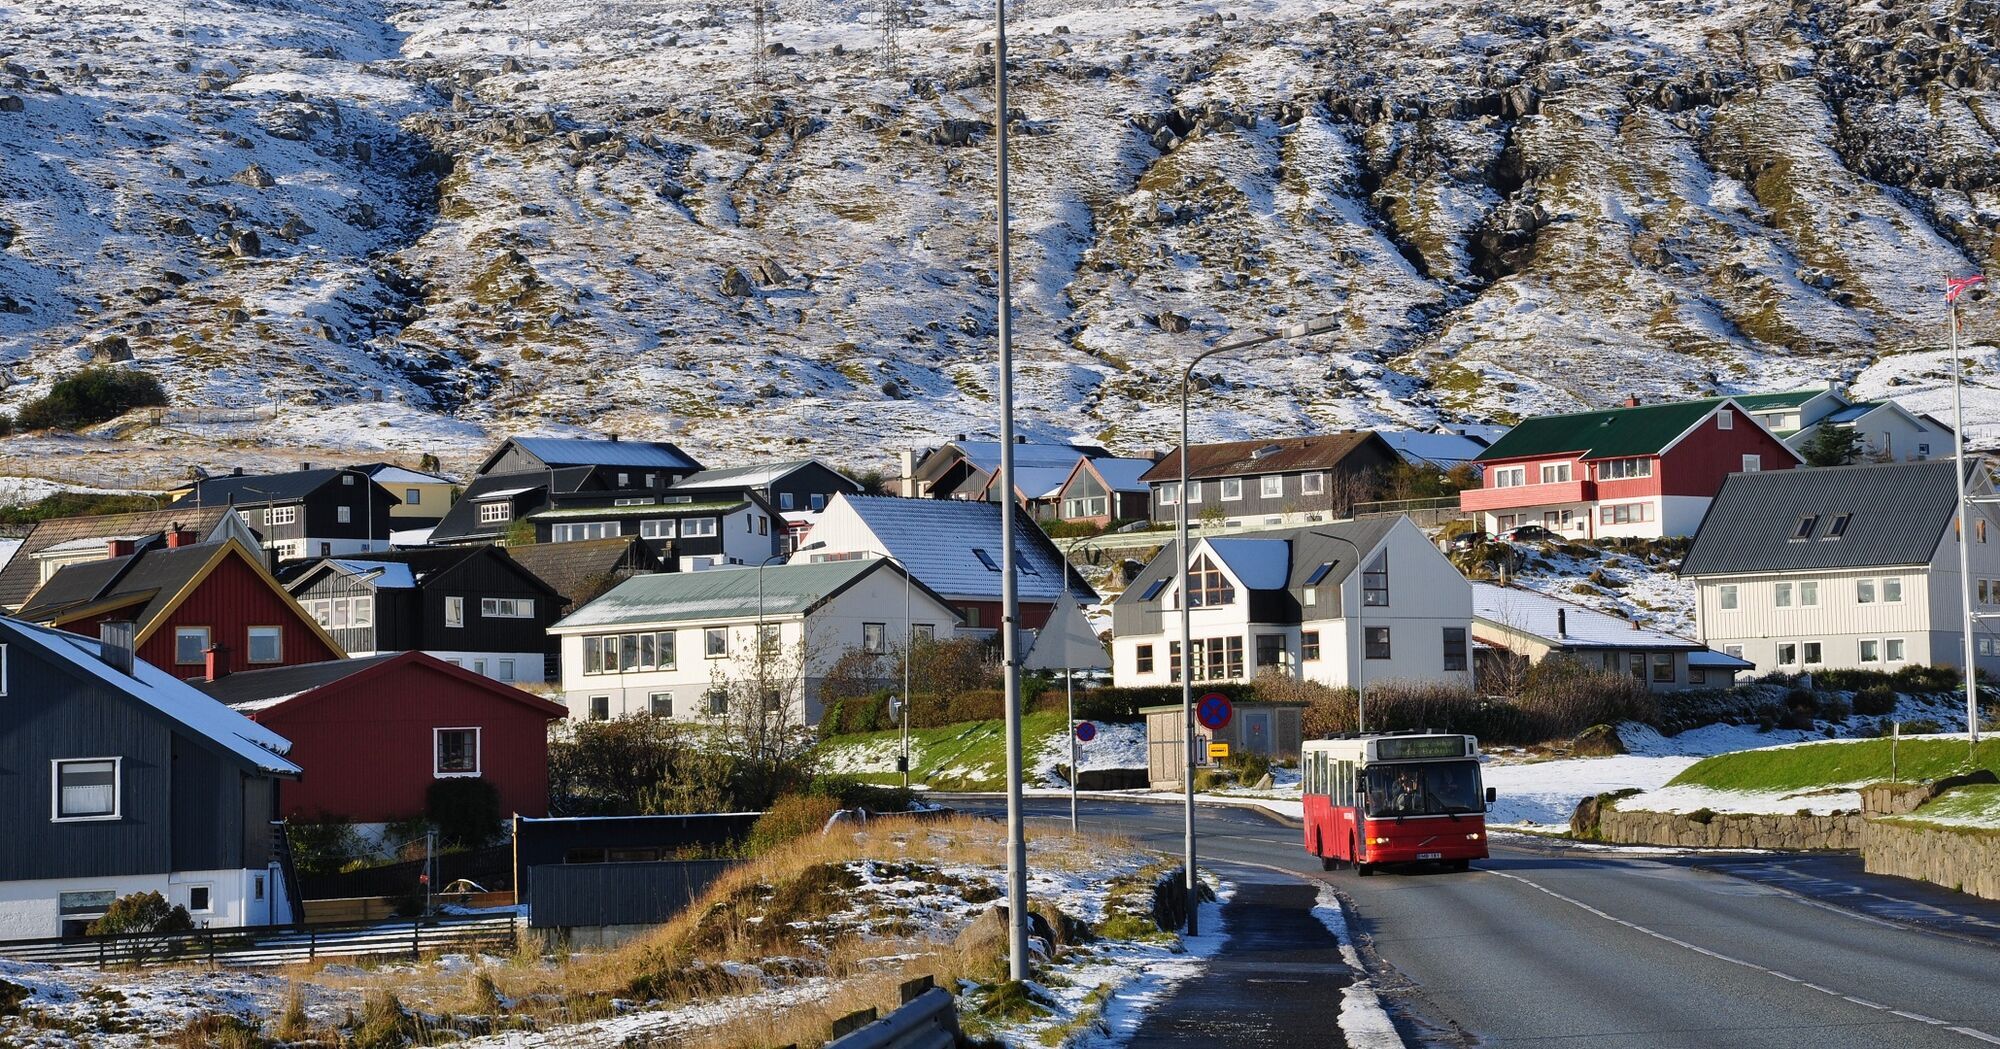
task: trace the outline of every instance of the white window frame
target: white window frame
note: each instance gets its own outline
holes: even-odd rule
[[[1573,478],[1572,464],[1568,462],[1540,464],[1539,476],[1541,484],[1556,484],[1570,482]]]
[[[483,732],[480,726],[446,726],[433,728],[433,774],[435,779],[476,778],[481,775],[483,768]],[[441,749],[442,735],[447,732],[471,732],[473,737],[472,771],[444,771],[441,762],[442,756]]]
[[[422,493],[421,489],[415,488],[406,488],[404,501],[404,505],[409,506],[414,506],[421,505],[422,499]]]
[[[1907,652],[1906,639],[1899,637],[1883,639],[1883,657],[1885,663],[1896,663],[1907,662]],[[1894,646],[1894,653],[1892,656],[1890,646]]]
[[[1819,607],[1819,582],[1815,580],[1801,580],[1798,584],[1798,608],[1814,608]]]
[[[259,625],[246,627],[245,663],[250,664],[275,665],[284,663],[284,642],[283,627],[279,625]],[[255,658],[257,634],[261,631],[275,632],[277,650],[274,658],[261,660]]]
[[[1516,465],[1507,467],[1497,467],[1488,472],[1491,479],[1489,487],[1496,488],[1521,487],[1526,485],[1526,471],[1525,466]]]
[[[1871,578],[1856,578],[1855,583],[1855,598],[1857,605],[1873,604],[1877,602],[1877,581]]]
[[[214,885],[207,883],[186,884],[187,901],[186,908],[190,914],[213,914],[215,909]],[[207,895],[206,905],[197,907],[194,902],[194,894],[198,889]]]
[[[874,654],[881,654],[887,652],[887,624],[880,622],[863,622],[862,627],[862,650],[867,653]],[[871,630],[874,637],[871,643]]]
[[[479,523],[484,524],[499,523],[510,521],[513,516],[513,509],[510,501],[503,500],[482,501],[478,507]]]
[[[1260,496],[1264,498],[1282,498],[1284,493],[1284,475],[1266,475],[1260,478]]]
[[[1316,495],[1323,494],[1325,490],[1325,475],[1318,472],[1312,472],[1301,475],[1300,479],[1302,495]]]
[[[465,600],[462,596],[452,595],[445,598],[445,626],[449,628],[462,628],[465,624],[465,614],[464,610]]]
[[[1198,479],[1190,479],[1186,489],[1186,502],[1190,505],[1202,504],[1202,482]]]
[[[1857,661],[1861,663],[1882,663],[1881,645],[1878,639],[1860,639],[1857,644]]]
[[[718,659],[727,658],[729,654],[729,628],[725,626],[710,626],[703,628],[704,638],[704,658],[709,659]],[[719,634],[722,642],[720,651],[715,651],[714,638]]]
[[[288,525],[296,523],[298,507],[290,506],[270,507],[265,510],[266,525]]]
[[[175,664],[181,666],[201,665],[205,658],[203,654],[212,646],[213,636],[211,629],[205,625],[196,627],[176,627],[174,632]],[[202,642],[199,651],[194,659],[182,659],[180,650],[182,636],[199,632]]]
[[[1740,606],[1739,588],[1737,584],[1720,584],[1718,588],[1718,609],[1723,610],[1736,610]]]
[[[1747,473],[1756,472],[1761,472],[1761,454],[1743,454],[1742,459],[1742,467],[1741,472]]]
[[[1159,485],[1159,501],[1161,505],[1166,506],[1178,505],[1179,500],[1179,491],[1180,487],[1178,482],[1167,482]]]
[[[1880,594],[1882,603],[1889,604],[1900,604],[1903,600],[1903,581],[1900,577],[1892,576],[1883,578],[1880,583]],[[1893,588],[1893,596],[1890,595]]]
[[[122,820],[123,798],[123,756],[106,756],[99,757],[63,758],[51,760],[51,823],[107,822]],[[63,766],[77,764],[96,764],[105,762],[112,763],[112,811],[108,814],[69,816],[63,815],[61,801]]]
[[[1241,478],[1222,478],[1219,483],[1219,497],[1221,501],[1241,501],[1243,491]]]
[[[644,520],[640,522],[640,537],[648,539],[673,539],[677,537],[677,523],[674,518]]]
[[[485,597],[481,598],[480,609],[482,618],[534,619],[534,598],[507,598]]]
[[[692,517],[681,520],[680,531],[682,538],[711,538],[719,535],[719,522],[717,518],[711,517]]]
[[[352,511],[351,507],[341,505],[336,507],[336,519],[337,523],[346,524],[352,523]]]
[[[1717,412],[1717,430],[1729,430],[1733,429],[1733,419],[1734,413],[1726,408]]]
[[[649,716],[663,718],[671,720],[675,716],[674,709],[674,693],[671,691],[649,692],[647,698],[647,712]],[[663,714],[659,708],[659,700],[664,696],[666,709]]]
[[[1794,600],[1794,584],[1790,582],[1779,582],[1773,584],[1773,608],[1786,609],[1796,607]]]

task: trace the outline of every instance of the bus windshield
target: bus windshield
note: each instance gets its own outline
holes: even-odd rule
[[[1367,792],[1367,815],[1371,817],[1394,817],[1478,813],[1483,811],[1476,761],[1454,761],[1371,765],[1366,770]]]

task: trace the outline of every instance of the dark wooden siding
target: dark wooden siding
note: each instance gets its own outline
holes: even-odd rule
[[[172,735],[171,809],[174,832],[171,849],[172,869],[183,871],[235,869],[245,866],[245,778],[239,765],[220,756],[207,746],[179,734]]]
[[[548,640],[546,631],[559,617],[559,599],[549,594],[499,550],[489,549],[426,581],[419,591],[420,626],[404,634],[417,640],[411,648],[450,651],[528,652],[545,650]],[[531,598],[535,603],[532,619],[489,618],[481,614],[480,598]],[[465,604],[464,626],[456,629],[444,626],[447,597],[462,597]]]
[[[812,508],[811,497],[816,494],[824,497],[828,504],[838,492],[859,492],[859,487],[837,473],[817,463],[811,463],[776,481],[764,494],[774,509],[794,511],[808,511]],[[788,508],[783,506],[782,495],[787,493],[791,495],[794,504]]]
[[[235,556],[228,556],[173,613],[157,624],[139,650],[139,657],[178,677],[189,680],[206,676],[205,664],[175,664],[174,635],[178,627],[207,626],[212,643],[225,645],[231,670],[247,669],[248,631],[251,626],[279,626],[283,628],[282,664],[258,664],[258,666],[287,665],[327,661],[342,656],[322,641],[311,620],[294,601],[271,588],[254,569]],[[95,637],[103,616],[64,625],[67,629]]]

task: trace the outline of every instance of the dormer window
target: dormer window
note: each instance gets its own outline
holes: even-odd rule
[[[1793,541],[1808,540],[1812,537],[1817,527],[1819,516],[1812,514],[1808,514],[1801,517],[1796,523],[1792,537]]]
[[[513,509],[511,503],[506,501],[493,501],[481,503],[478,508],[480,523],[485,524],[505,522],[511,519]]]
[[[975,556],[988,571],[999,572],[1000,567],[986,550],[982,548],[973,548],[972,551]]]
[[[1852,519],[1852,513],[1843,513],[1834,517],[1822,539],[1838,539],[1843,537]]]
[[[1236,592],[1228,579],[1208,556],[1203,556],[1194,563],[1189,572],[1189,595],[1188,608],[1209,607],[1233,604]]]

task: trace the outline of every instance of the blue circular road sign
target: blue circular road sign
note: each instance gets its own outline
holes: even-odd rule
[[[1233,715],[1233,706],[1227,697],[1219,693],[1210,693],[1201,697],[1196,706],[1196,718],[1201,725],[1212,731],[1219,731],[1228,725]]]
[[[1076,737],[1079,741],[1087,743],[1093,740],[1097,734],[1097,729],[1094,723],[1089,721],[1085,721],[1077,724],[1074,729]]]

